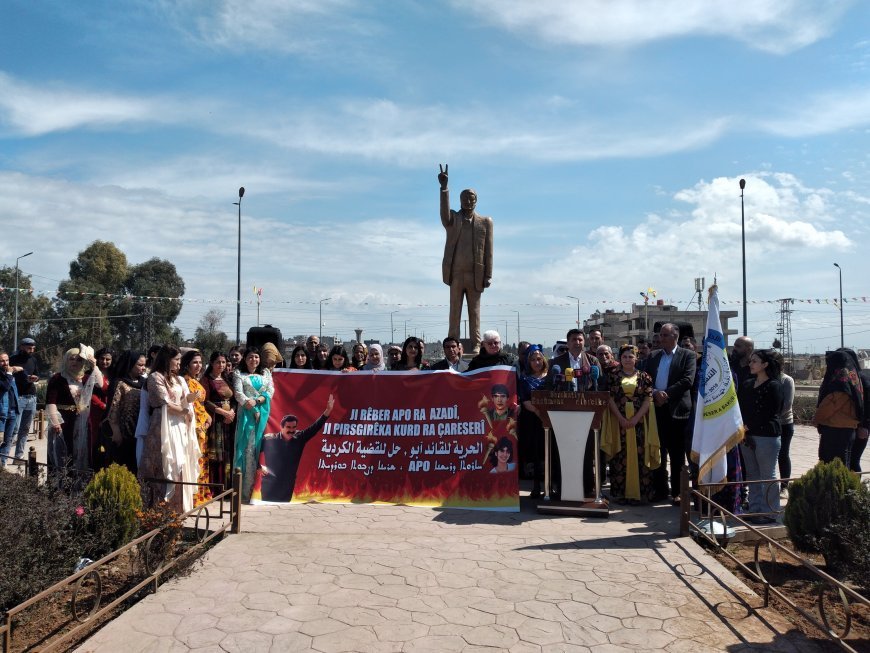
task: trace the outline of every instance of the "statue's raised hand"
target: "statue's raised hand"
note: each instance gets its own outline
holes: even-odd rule
[[[439,168],[440,172],[438,176],[438,180],[440,184],[442,190],[446,190],[448,183],[448,165],[446,164],[443,165],[439,164]]]

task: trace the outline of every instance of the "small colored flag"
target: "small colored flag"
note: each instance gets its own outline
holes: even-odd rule
[[[657,292],[654,288],[650,287],[647,292],[648,292],[649,295],[653,297],[657,297]]]
[[[692,443],[691,459],[699,465],[699,484],[721,484],[727,480],[727,465],[726,454],[743,439],[744,429],[720,320],[717,286],[713,285],[709,292],[709,305],[704,352]]]

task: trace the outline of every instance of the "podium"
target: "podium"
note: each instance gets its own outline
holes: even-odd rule
[[[608,408],[610,396],[608,392],[591,391],[587,392],[533,391],[531,401],[538,409],[544,427],[545,441],[544,457],[545,491],[544,499],[538,506],[538,513],[609,517],[609,506],[601,496],[600,459],[600,430],[605,412]],[[549,498],[551,472],[550,429],[555,429],[555,435],[559,450],[561,465],[561,501],[554,501]],[[587,441],[591,429],[595,438],[594,455],[595,497],[587,497],[584,492],[583,473]]]

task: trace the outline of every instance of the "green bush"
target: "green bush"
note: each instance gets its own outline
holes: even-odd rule
[[[849,493],[861,491],[861,483],[858,475],[849,470],[838,457],[829,463],[820,463],[789,485],[789,497],[784,514],[784,522],[796,550],[824,554],[827,563],[836,566],[837,556],[828,557],[832,550],[832,525],[840,522],[850,516],[854,509],[854,502]]]
[[[870,591],[870,482],[865,482],[860,491],[850,490],[848,496],[851,506],[849,516],[841,521],[832,525],[832,534],[830,551],[826,556],[835,560],[835,566],[842,571],[843,575],[865,590]]]
[[[93,537],[87,526],[85,511],[78,498],[68,496],[49,484],[40,487],[34,479],[14,474],[0,472],[0,548],[4,553],[3,571],[0,575],[0,614],[73,573],[76,564],[81,557],[94,557]]]
[[[136,478],[126,467],[116,464],[112,464],[96,473],[84,490],[84,497],[90,512],[89,516],[89,527],[96,537],[103,543],[104,553],[119,548],[134,538],[138,533],[139,525],[138,513],[142,507],[140,487]]]

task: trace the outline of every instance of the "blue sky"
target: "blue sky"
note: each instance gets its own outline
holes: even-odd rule
[[[114,241],[135,264],[156,255],[174,261],[187,285],[187,302],[177,325],[191,335],[204,311],[216,305],[227,311],[223,329],[235,332],[237,188],[244,185],[242,301],[253,302],[252,286],[264,287],[260,316],[289,335],[318,331],[318,302],[325,297],[323,331],[350,340],[355,326],[384,341],[408,332],[439,340],[446,330],[448,291],[439,278],[444,235],[438,216],[438,163],[449,163],[453,205],[465,186],[478,190],[478,211],[495,219],[494,285],[483,296],[483,324],[516,341],[517,312],[523,338],[550,344],[574,323],[578,296],[584,318],[597,309],[628,307],[650,285],[665,299],[686,307],[697,276],[718,277],[723,308],[734,309],[741,296],[739,178],[746,178],[748,299],[749,333],[768,346],[776,334],[777,298],[830,299],[838,294],[835,260],[843,267],[845,297],[869,295],[867,250],[870,203],[870,5],[847,1],[755,0],[751,2],[465,0],[461,2],[323,0],[93,1],[86,3],[7,1],[0,24],[0,176],[6,244],[0,263],[13,265],[18,254],[36,251],[21,263],[39,291],[52,293],[75,255],[97,237]],[[792,319],[795,350],[817,352],[839,344],[839,315],[834,304],[795,304]],[[870,303],[849,302],[845,309],[847,345],[870,347]],[[242,331],[257,321],[255,304],[242,308]]]

